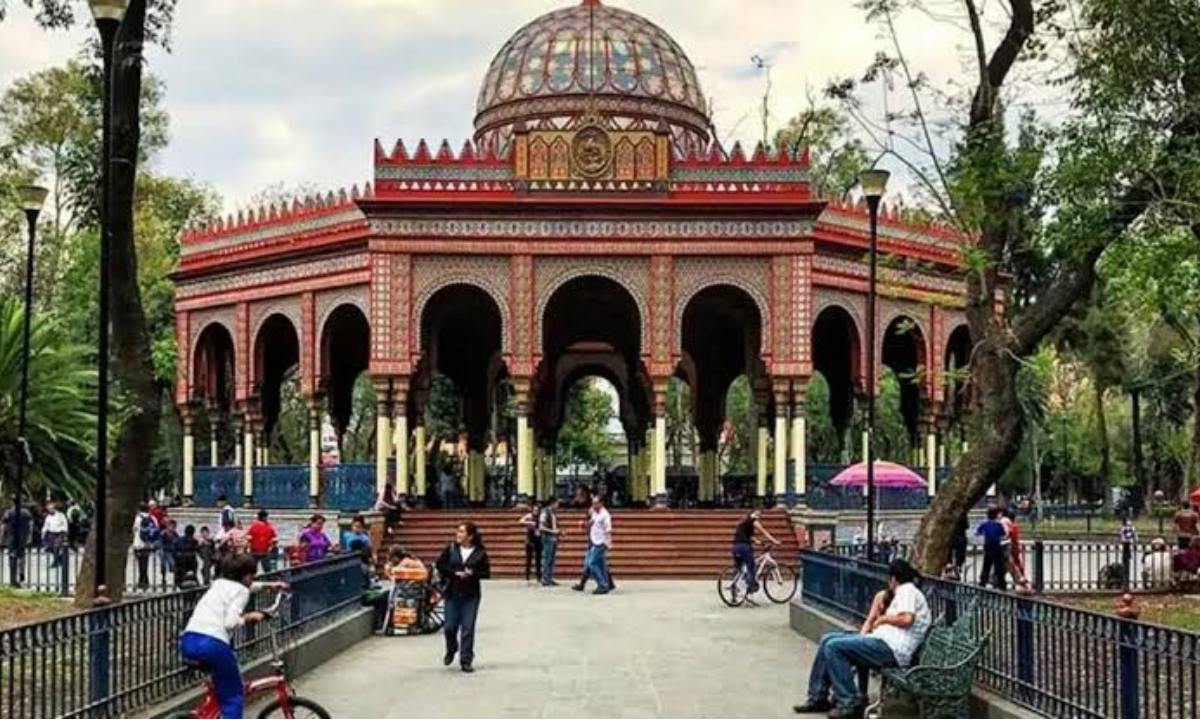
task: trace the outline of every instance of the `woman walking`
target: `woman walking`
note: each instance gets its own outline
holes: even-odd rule
[[[444,665],[450,666],[458,654],[462,673],[473,673],[475,625],[481,598],[481,581],[490,578],[490,561],[476,525],[470,521],[460,524],[457,529],[455,541],[448,545],[436,562],[436,566],[446,586],[445,595],[445,624],[444,631],[446,646]]]

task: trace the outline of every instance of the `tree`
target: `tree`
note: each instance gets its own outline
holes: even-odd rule
[[[81,348],[73,343],[61,325],[47,315],[34,314],[31,336],[30,381],[26,435],[29,461],[25,498],[42,497],[49,493],[59,496],[87,497],[94,487],[91,457],[95,447],[95,404],[96,376]],[[20,384],[22,376],[24,305],[14,299],[0,300],[0,476],[6,481],[5,496],[11,498],[12,488],[7,484],[15,478],[21,451],[18,441]]]
[[[905,157],[889,134],[880,148],[908,168],[946,219],[977,240],[963,254],[968,269],[966,315],[975,346],[971,368],[978,419],[971,446],[922,521],[916,537],[915,560],[926,572],[937,572],[948,557],[953,527],[1004,473],[1020,450],[1026,428],[1016,384],[1019,369],[1081,298],[1087,298],[1096,282],[1098,260],[1161,203],[1196,164],[1197,139],[1200,135],[1200,66],[1193,61],[1200,38],[1200,13],[1190,1],[1092,0],[1079,4],[1079,27],[1055,26],[1061,3],[1012,0],[1002,3],[1003,34],[994,47],[988,40],[989,28],[978,0],[962,0],[964,19],[971,32],[976,80],[959,132],[948,143],[935,141],[935,123],[925,111],[922,93],[927,83],[905,57],[894,19],[900,4],[889,0],[868,2],[869,16],[880,21],[895,50],[895,56],[881,55],[866,77],[897,73],[912,96],[910,119],[922,160]],[[1046,54],[1045,36],[1035,35],[1039,27],[1068,39],[1072,114],[1055,134],[1024,117],[1014,143],[1009,140],[1009,116],[1002,95],[1019,60]],[[857,118],[864,117],[851,80],[831,88]],[[996,299],[1007,288],[1014,290],[1007,314],[998,311]],[[940,155],[946,145],[954,151],[950,161]]]
[[[726,418],[718,450],[719,454],[718,465],[725,473],[736,474],[747,474],[753,472],[756,461],[757,445],[757,426],[751,384],[747,376],[741,375],[732,383],[726,395],[725,412]]]
[[[585,380],[574,384],[568,393],[564,423],[558,434],[555,458],[558,468],[570,468],[577,478],[583,467],[600,468],[605,461],[609,445],[606,429],[616,414],[610,396],[590,381]]]
[[[846,113],[836,106],[818,106],[810,100],[810,106],[788,122],[776,135],[776,147],[786,149],[795,154],[806,148],[810,153],[812,168],[810,180],[816,196],[839,198],[848,192],[857,184],[860,173],[871,165],[864,142],[854,134],[850,120]]]

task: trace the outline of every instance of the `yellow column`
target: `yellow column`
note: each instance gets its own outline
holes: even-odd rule
[[[244,444],[243,457],[244,461],[243,470],[244,475],[243,492],[245,497],[250,498],[253,496],[254,467],[255,449],[255,435],[253,429],[253,423],[249,417],[246,418],[244,430]]]
[[[557,478],[556,453],[552,452],[547,452],[544,457],[544,468],[543,473],[545,485],[545,490],[543,496],[544,499],[549,499],[553,497],[557,494]]]
[[[182,460],[183,468],[182,489],[184,497],[190,500],[194,495],[195,478],[194,473],[195,452],[193,430],[193,420],[190,410],[184,408],[182,413],[183,429],[183,456]]]
[[[320,494],[321,416],[317,401],[309,401],[308,411],[309,456],[308,460],[309,474],[309,494],[314,506]]]
[[[865,464],[868,460],[869,431],[864,430],[862,434],[861,446],[862,450],[861,455],[861,462]]]
[[[528,503],[535,493],[534,458],[534,449],[532,445],[532,433],[529,427],[527,410],[518,409],[517,426],[517,487],[519,502]]]
[[[390,389],[388,380],[376,381],[377,416],[376,421],[376,491],[381,497],[384,492],[388,483],[389,475],[388,471],[389,449],[391,442],[389,414]]]
[[[653,453],[653,465],[651,491],[655,504],[665,507],[666,503],[667,486],[666,479],[666,419],[665,411],[656,416],[655,421]]]
[[[261,439],[262,444],[260,448],[260,466],[265,467],[269,465],[269,448],[266,439],[266,435],[264,434]]]
[[[938,467],[936,462],[937,452],[937,436],[935,432],[931,431],[926,435],[926,456],[929,460],[927,470],[928,495],[933,498],[937,493],[936,483],[937,471]]]
[[[233,422],[234,448],[234,467],[243,467],[244,441],[242,437],[242,428],[245,423],[241,420],[235,419]]]
[[[758,429],[756,465],[757,481],[757,494],[759,498],[765,497],[768,493],[768,456],[770,436],[768,428],[761,425]]]
[[[426,429],[423,423],[416,426],[414,442],[415,448],[414,458],[415,468],[415,492],[418,498],[422,499],[426,497],[427,488]]]
[[[948,449],[944,440],[939,443],[938,454],[939,462],[939,466],[944,467],[948,464]]]
[[[792,424],[791,450],[794,482],[794,492],[802,497],[806,492],[806,417],[802,406],[798,406],[794,413]]]
[[[774,492],[778,503],[782,503],[786,495],[786,478],[788,455],[789,424],[785,411],[777,410],[775,421],[775,433]]]
[[[409,463],[410,459],[408,446],[409,442],[408,418],[406,410],[399,410],[395,419],[394,449],[396,462],[396,490],[398,495],[407,496],[410,490],[410,474]]]
[[[221,464],[221,460],[219,456],[219,441],[215,419],[210,415],[211,435],[210,442],[210,466],[218,468]]]

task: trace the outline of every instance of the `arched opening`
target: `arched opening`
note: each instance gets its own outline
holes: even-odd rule
[[[422,358],[418,374],[431,389],[423,412],[441,439],[432,456],[438,473],[438,493],[442,502],[455,506],[464,502],[479,504],[503,498],[513,464],[507,454],[510,409],[500,393],[508,373],[502,361],[503,325],[501,309],[489,293],[473,284],[453,284],[440,289],[431,296],[423,308],[420,327]]]
[[[953,422],[961,419],[969,403],[971,380],[969,370],[972,344],[968,325],[959,325],[950,334],[944,359],[945,379],[945,392],[948,412]]]
[[[210,323],[198,336],[193,350],[192,377],[192,399],[198,402],[205,410],[205,424],[196,426],[193,431],[201,437],[209,436],[208,466],[220,466],[226,457],[230,457],[237,440],[226,426],[235,401],[235,349],[232,334],[222,323]]]
[[[254,392],[260,400],[264,426],[264,437],[271,459],[286,464],[300,464],[306,461],[306,412],[299,382],[300,346],[298,331],[286,316],[274,313],[263,322],[256,336],[254,354]],[[281,422],[286,415],[287,424]]]
[[[557,289],[546,305],[543,321],[543,352],[546,357],[557,358],[578,345],[605,345],[610,351],[618,353],[632,368],[637,366],[641,352],[641,317],[636,301],[626,288],[608,277],[586,276],[571,280]]]
[[[910,318],[902,316],[891,321],[884,334],[882,345],[882,365],[894,373],[899,399],[899,410],[908,435],[910,447],[917,447],[921,414],[922,392],[926,373],[925,354],[925,339],[918,325]],[[889,389],[881,383],[880,398],[886,399],[885,391]],[[887,380],[887,373],[881,373],[881,380]]]
[[[848,431],[852,428],[855,390],[862,388],[861,343],[859,331],[852,315],[845,309],[839,306],[829,306],[817,316],[812,333],[812,355],[815,372],[824,380],[826,390],[824,407],[819,410],[828,413],[836,440],[834,455],[844,461],[849,459]],[[814,414],[809,414],[810,422],[814,421]],[[815,441],[810,443],[810,447],[816,445]]]
[[[354,305],[341,305],[330,314],[322,329],[321,352],[321,384],[328,397],[328,406],[334,429],[338,437],[343,462],[358,458],[357,443],[346,444],[346,434],[355,419],[354,428],[368,427],[373,434],[375,409],[374,389],[365,374],[369,366],[370,354],[370,329],[368,320],[361,309]],[[369,415],[370,422],[362,422]],[[363,434],[360,429],[355,435]]]

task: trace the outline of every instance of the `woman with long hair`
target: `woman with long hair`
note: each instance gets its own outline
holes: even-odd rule
[[[463,673],[473,673],[475,627],[481,598],[481,581],[490,578],[490,562],[477,526],[473,522],[467,521],[458,525],[455,540],[446,547],[436,562],[436,566],[445,585],[445,621],[444,632],[446,647],[444,665],[451,666],[457,654]]]

